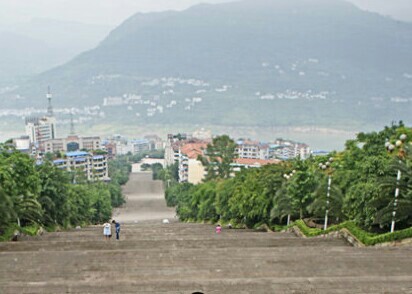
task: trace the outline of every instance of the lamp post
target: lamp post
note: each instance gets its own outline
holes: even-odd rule
[[[330,193],[332,181],[332,170],[333,172],[331,165],[334,159],[333,157],[330,157],[328,161],[324,163],[320,163],[319,166],[319,168],[325,171],[327,171],[328,175],[328,181],[326,202],[326,206],[324,222],[324,230],[326,230],[328,225],[328,220],[329,208],[330,200],[329,202],[330,197]]]
[[[399,168],[397,172],[396,182],[396,186],[395,191],[393,208],[392,215],[391,229],[391,233],[393,233],[395,229],[396,215],[397,211],[398,199],[400,190],[399,189],[401,177],[401,171]],[[407,138],[406,134],[402,134],[399,138],[400,139],[395,142],[395,145],[391,144],[388,140],[385,144],[386,149],[390,152],[394,151],[396,147],[400,148],[406,140]]]
[[[283,175],[286,180],[292,179],[291,178],[296,172],[296,170],[293,170],[291,173],[287,174],[285,174]],[[290,216],[291,218],[290,212],[289,210],[287,217],[287,226],[289,226],[290,222]]]

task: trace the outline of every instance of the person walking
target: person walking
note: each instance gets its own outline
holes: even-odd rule
[[[222,228],[220,224],[218,224],[215,229],[215,231],[218,235],[219,233],[220,235]]]
[[[103,225],[103,233],[106,240],[109,240],[111,236],[111,224],[107,222]]]
[[[114,219],[113,222],[115,224],[116,240],[119,240],[120,238],[120,223],[115,221]]]

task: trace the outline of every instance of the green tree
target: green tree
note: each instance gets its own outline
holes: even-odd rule
[[[380,178],[380,186],[379,194],[371,204],[377,209],[377,211],[375,222],[381,227],[389,227],[392,221],[392,214],[395,208],[396,210],[396,217],[395,219],[397,227],[404,228],[412,226],[412,162],[411,145],[406,144],[402,150],[402,157],[396,157],[392,159],[393,161],[389,168],[388,173]],[[394,205],[395,199],[394,195],[397,188],[399,189],[399,194],[397,198],[397,202],[396,209]],[[401,176],[399,183],[397,180],[398,172]]]
[[[221,180],[217,182],[216,187],[216,213],[221,216],[222,220],[229,221],[235,218],[235,214],[232,211],[230,207],[229,202],[233,195],[237,182],[233,179],[229,179],[225,180]]]
[[[206,151],[206,156],[199,156],[199,159],[206,168],[207,174],[206,181],[219,178],[224,179],[231,177],[233,171],[232,170],[233,161],[236,157],[235,150],[236,144],[230,137],[226,135],[222,135],[217,137],[213,139],[212,144],[208,144]]]
[[[69,214],[67,198],[68,185],[70,184],[70,178],[68,173],[61,170],[56,167],[51,163],[47,161],[37,167],[37,171],[39,175],[41,188],[39,200],[43,210],[43,223],[46,225],[50,225],[54,224],[63,225],[67,224],[69,220]]]
[[[216,197],[216,182],[208,182],[198,185],[191,195],[191,201],[190,206],[192,207],[192,211],[195,216],[197,220],[212,220],[216,221],[218,218],[216,211],[215,201]]]
[[[9,197],[1,186],[0,187],[0,216],[1,214],[0,221],[0,236],[2,232],[12,221],[13,213],[13,203],[11,197]]]
[[[184,220],[196,219],[197,216],[195,208],[193,208],[192,203],[192,195],[196,188],[192,184],[186,183],[181,184],[173,186],[170,188],[174,193],[167,195],[167,200],[168,204],[172,202],[174,198],[176,202],[176,211],[179,216],[181,220],[186,221]]]
[[[38,200],[41,187],[40,184],[39,176],[35,169],[35,163],[28,155],[21,153],[9,147],[2,145],[4,146],[0,146],[0,185],[6,195],[11,198],[13,204],[12,213],[18,225],[25,225],[34,222],[40,221],[42,214],[41,205]]]
[[[287,186],[287,182],[285,181],[281,188],[276,192],[273,201],[274,204],[271,211],[271,218],[274,219],[279,219],[280,223],[287,216],[292,214],[293,213],[292,206],[292,200],[288,194],[287,191],[288,191]]]
[[[297,159],[293,164],[296,172],[293,176],[289,181],[287,188],[287,193],[291,200],[291,207],[293,212],[298,214],[299,218],[302,219],[305,217],[310,215],[308,211],[308,206],[312,203],[313,199],[313,194],[317,186],[317,183],[314,170],[316,169],[314,162],[310,160],[304,160]]]

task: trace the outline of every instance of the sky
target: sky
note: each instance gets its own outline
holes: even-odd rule
[[[170,10],[181,10],[199,3],[216,3],[229,2],[232,0],[0,0],[0,25],[7,25],[29,21],[33,18],[45,18],[94,24],[101,24],[114,26],[119,24],[127,18],[137,12],[144,12]],[[364,9],[380,13],[401,20],[412,21],[412,0],[349,0]]]

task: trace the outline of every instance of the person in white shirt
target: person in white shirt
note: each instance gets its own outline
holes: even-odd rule
[[[111,236],[111,224],[106,222],[103,226],[103,233],[106,240],[108,240]]]

